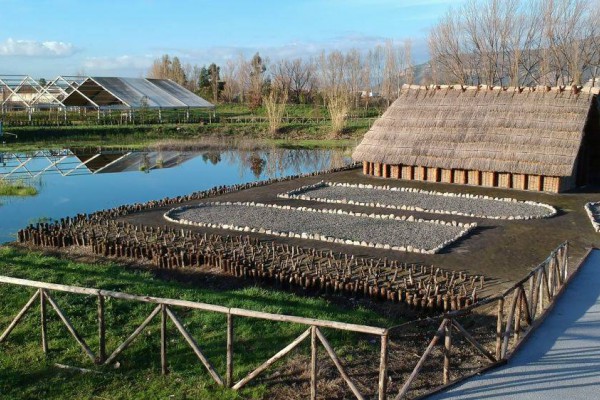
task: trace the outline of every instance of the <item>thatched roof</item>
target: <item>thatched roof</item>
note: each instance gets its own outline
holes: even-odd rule
[[[538,88],[521,90],[505,89],[446,87],[429,88],[412,86],[403,88],[400,96],[374,124],[353,153],[354,160],[383,163],[446,168],[558,176],[571,176],[582,140],[591,104],[596,104],[597,90],[585,89],[581,91]]]

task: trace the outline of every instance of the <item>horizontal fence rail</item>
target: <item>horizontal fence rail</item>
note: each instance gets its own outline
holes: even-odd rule
[[[387,329],[377,327],[255,311],[237,308],[232,308],[198,302],[148,296],[142,296],[107,290],[57,284],[10,277],[0,276],[0,283],[15,285],[38,289],[10,323],[0,337],[0,343],[4,342],[11,332],[30,308],[39,300],[41,315],[40,323],[41,327],[42,347],[44,353],[48,353],[47,316],[47,303],[53,308],[72,336],[92,362],[101,365],[110,365],[142,332],[159,313],[161,321],[161,369],[163,374],[168,374],[167,353],[166,349],[167,337],[166,322],[170,319],[208,372],[216,384],[239,390],[276,362],[281,359],[306,339],[311,336],[311,399],[316,399],[317,359],[317,348],[319,341],[333,362],[345,382],[358,399],[364,398],[345,370],[341,361],[322,332],[321,328],[328,328],[378,336],[381,340],[381,355],[380,376],[378,384],[379,399],[385,399],[387,377]],[[234,317],[242,317],[305,325],[307,329],[292,342],[238,382],[233,383]],[[224,378],[217,372],[195,340],[175,312],[176,307],[220,313],[227,315],[227,338],[226,371]],[[107,298],[155,304],[156,306],[143,322],[107,357],[105,341],[106,329],[104,304]],[[51,295],[52,291],[97,297],[99,348],[96,355],[85,341],[78,333],[67,316]]]
[[[343,363],[321,330],[327,328],[377,336],[380,340],[377,394],[379,400],[388,398],[389,373],[396,367],[390,364],[390,348],[396,334],[424,322],[435,323],[438,328],[408,376],[403,378],[399,390],[392,398],[398,400],[406,397],[425,364],[435,351],[441,351],[442,360],[435,372],[440,373],[443,386],[452,382],[450,378],[453,347],[466,343],[488,362],[488,366],[504,362],[532,329],[539,324],[568,280],[568,243],[564,242],[553,251],[550,256],[523,278],[499,295],[486,298],[464,309],[448,312],[438,316],[410,322],[395,327],[385,328],[262,312],[190,301],[130,294],[107,290],[79,287],[0,276],[0,283],[15,285],[37,289],[0,336],[0,343],[4,342],[29,309],[39,302],[41,316],[40,323],[43,352],[48,352],[47,313],[49,307],[54,310],[71,335],[89,359],[98,365],[110,365],[140,334],[154,318],[161,318],[161,368],[163,375],[168,372],[166,323],[170,319],[216,384],[238,390],[242,388],[306,340],[310,342],[310,399],[317,398],[317,372],[318,366],[317,349],[321,345],[350,390],[358,400],[366,397],[347,373]],[[236,318],[251,318],[304,325],[306,329],[289,344],[236,383],[233,379],[234,366],[233,361]],[[198,343],[187,329],[176,312],[177,308],[200,310],[224,314],[227,318],[226,372],[222,376],[213,366]],[[110,354],[106,354],[104,302],[110,298],[156,305],[144,321]],[[67,316],[53,297],[51,292],[62,292],[96,297],[99,346],[96,354],[74,328]],[[465,320],[476,315],[493,318],[495,325],[493,330],[478,339],[472,330],[477,326],[465,324]],[[401,353],[407,349],[396,346]]]

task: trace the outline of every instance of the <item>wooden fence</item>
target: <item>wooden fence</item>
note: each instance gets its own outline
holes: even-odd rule
[[[404,398],[407,394],[413,382],[436,345],[443,340],[443,353],[442,380],[444,385],[450,384],[450,364],[452,351],[453,333],[460,335],[493,365],[506,361],[512,351],[520,342],[539,322],[567,281],[568,273],[568,243],[564,242],[553,251],[550,256],[514,285],[499,295],[482,300],[464,309],[446,313],[437,319],[441,322],[434,336],[395,398],[397,400]],[[498,304],[496,314],[495,349],[487,348],[459,323],[459,319],[475,314],[482,308],[487,308],[494,303]],[[392,335],[399,329],[406,329],[406,324],[396,328],[390,328],[388,333]]]
[[[42,346],[44,353],[48,353],[47,318],[47,303],[52,307],[80,347],[91,361],[99,365],[110,365],[140,334],[159,313],[161,320],[160,340],[161,346],[161,367],[163,375],[167,373],[167,334],[166,323],[169,318],[217,384],[239,390],[292,350],[309,337],[311,342],[311,400],[317,397],[317,350],[319,342],[324,348],[350,389],[359,400],[364,398],[345,370],[341,361],[320,328],[328,328],[378,336],[381,340],[381,350],[378,389],[379,399],[384,399],[387,391],[387,353],[388,333],[387,329],[339,322],[268,313],[181,300],[133,295],[127,293],[57,284],[0,276],[0,283],[16,285],[38,289],[18,313],[0,337],[0,343],[4,342],[14,328],[26,313],[35,303],[39,302],[41,317],[40,321]],[[238,382],[233,382],[234,326],[234,319],[239,317],[252,318],[305,325],[307,329],[298,337]],[[227,316],[226,372],[224,379],[215,369],[175,312],[176,308],[193,309],[219,313]],[[148,316],[133,332],[129,337],[107,356],[105,342],[105,301],[108,298],[155,304],[157,305]],[[61,309],[51,294],[54,291],[97,297],[97,312],[99,348],[95,354],[73,326],[65,312]]]
[[[320,343],[357,399],[365,398],[347,373],[340,359],[322,332],[322,327],[378,336],[380,340],[380,347],[377,395],[379,400],[388,399],[389,348],[390,338],[409,326],[423,321],[414,321],[397,327],[383,328],[246,310],[188,301],[135,295],[112,291],[55,284],[0,276],[0,283],[24,286],[38,289],[12,321],[0,337],[0,344],[4,341],[26,312],[38,301],[40,306],[42,347],[44,353],[48,351],[46,325],[47,303],[54,309],[73,337],[93,363],[109,365],[119,356],[158,314],[161,319],[161,364],[163,373],[167,373],[166,322],[170,319],[217,384],[239,390],[309,337],[311,344],[310,373],[310,398],[315,399],[317,395],[317,350]],[[567,281],[568,273],[568,243],[565,242],[555,249],[548,258],[526,276],[500,295],[484,299],[462,310],[452,311],[435,318],[428,318],[428,322],[439,323],[439,327],[420,358],[394,398],[398,400],[406,397],[412,384],[436,346],[442,347],[443,361],[440,370],[443,384],[449,384],[453,339],[460,336],[489,361],[488,366],[505,361],[515,347],[539,322]],[[238,382],[233,382],[234,318],[252,318],[305,325],[307,329],[298,337]],[[227,316],[227,326],[226,369],[224,379],[214,368],[175,312],[176,308],[194,309],[220,313]],[[108,356],[106,352],[104,302],[108,298],[156,304],[155,308],[135,331]],[[79,334],[51,295],[52,291],[57,291],[97,297],[97,312],[99,347],[96,355]],[[478,313],[496,319],[495,337],[489,337],[482,343],[458,321]],[[495,306],[496,312],[481,311]]]

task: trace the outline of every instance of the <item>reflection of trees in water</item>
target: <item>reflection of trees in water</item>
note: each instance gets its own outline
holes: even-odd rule
[[[257,154],[256,153],[252,153],[248,159],[248,161],[250,165],[250,170],[252,171],[256,178],[259,178],[261,175],[267,162]]]
[[[214,166],[220,162],[221,162],[221,153],[217,151],[210,151],[202,154],[202,158],[204,162],[210,161]]]
[[[243,176],[246,171],[250,170],[258,179],[263,173],[265,178],[271,178],[281,175],[287,171],[292,174],[300,174],[307,170],[323,170],[333,168],[341,167],[347,164],[349,160],[347,154],[342,150],[306,149],[289,149],[273,148],[268,150],[254,151],[233,151],[225,153],[228,163],[238,165],[240,170],[240,176]]]

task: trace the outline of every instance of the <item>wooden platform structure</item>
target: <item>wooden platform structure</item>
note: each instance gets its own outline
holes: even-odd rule
[[[557,193],[600,180],[600,123],[598,99],[598,88],[550,88],[546,87],[520,88],[441,86],[426,87],[405,85],[400,96],[367,133],[353,155],[354,160],[362,162],[364,174],[386,178],[462,184]]]

